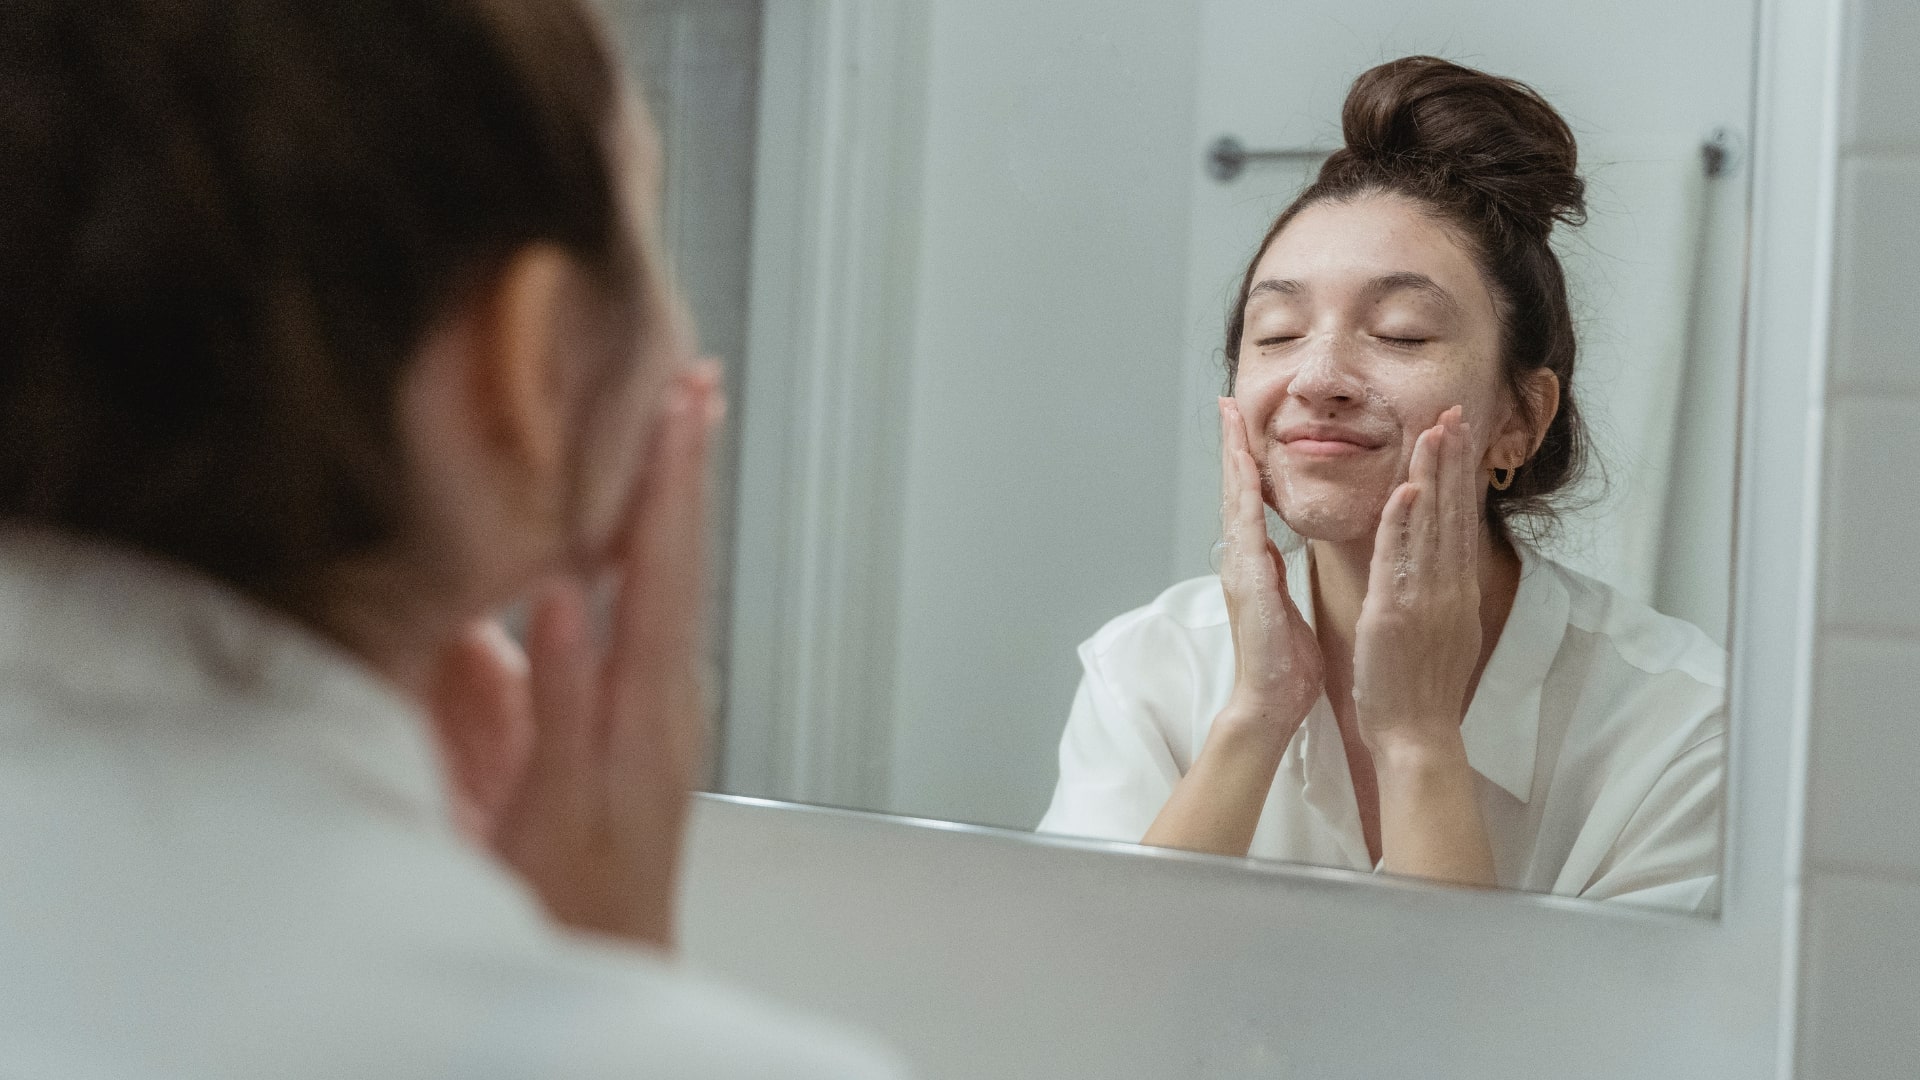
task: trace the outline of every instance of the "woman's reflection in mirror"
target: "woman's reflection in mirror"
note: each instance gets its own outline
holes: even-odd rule
[[[1564,275],[1550,242],[1554,227],[1583,221],[1583,190],[1572,132],[1546,101],[1525,85],[1428,57],[1408,57],[1365,72],[1343,106],[1344,145],[1272,226],[1247,270],[1230,314],[1225,348],[1231,397],[1223,398],[1220,574],[1174,586],[1149,605],[1115,619],[1081,647],[1085,672],[1060,748],[1060,777],[1043,831],[1694,910],[1717,909],[1724,737],[1724,653],[1700,632],[1550,560],[1534,548],[1587,459],[1587,442],[1576,398],[1576,340]],[[1283,552],[1265,530],[1270,506],[1305,543]]]

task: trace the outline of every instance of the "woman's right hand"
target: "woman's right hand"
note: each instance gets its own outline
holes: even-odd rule
[[[1216,730],[1223,725],[1240,737],[1282,752],[1321,693],[1323,673],[1318,641],[1287,589],[1285,563],[1266,530],[1265,504],[1259,469],[1250,448],[1245,422],[1234,398],[1220,398],[1223,449],[1221,526],[1225,545],[1219,571],[1229,616],[1235,660],[1235,682],[1229,701],[1215,721]]]
[[[1222,427],[1222,526],[1224,549],[1220,570],[1235,657],[1235,683],[1225,708],[1216,716],[1199,755],[1177,784],[1142,841],[1146,844],[1235,856],[1246,856],[1285,748],[1322,692],[1322,662],[1317,639],[1287,591],[1284,561],[1267,533],[1259,468],[1251,453],[1244,421],[1234,401],[1220,400]]]
[[[556,582],[534,603],[524,655],[496,625],[481,623],[456,644],[442,665],[435,712],[451,760],[456,819],[478,842],[489,845],[533,888],[555,919],[574,928],[664,948],[672,945],[682,832],[704,745],[703,627],[707,449],[710,433],[721,412],[717,367],[708,362],[680,375],[654,433],[648,464],[622,534],[618,585],[603,645],[596,641],[583,582]]]

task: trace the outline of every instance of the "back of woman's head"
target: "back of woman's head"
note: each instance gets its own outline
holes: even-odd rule
[[[1300,212],[1316,204],[1388,195],[1411,199],[1448,227],[1471,255],[1493,297],[1500,324],[1500,370],[1508,391],[1523,414],[1534,406],[1526,389],[1528,376],[1543,367],[1559,382],[1559,407],[1533,457],[1516,473],[1510,489],[1488,491],[1488,513],[1497,531],[1528,517],[1540,528],[1551,522],[1555,496],[1573,485],[1587,464],[1588,438],[1575,395],[1576,340],[1564,272],[1549,240],[1556,224],[1578,225],[1584,221],[1584,182],[1579,175],[1576,144],[1569,126],[1541,96],[1527,85],[1427,56],[1411,56],[1364,71],[1350,90],[1342,110],[1343,146],[1326,160],[1316,179],[1275,221],[1250,264],[1229,317],[1226,350],[1230,382],[1237,372],[1246,301],[1261,254]]]
[[[615,70],[590,16],[574,0],[12,0],[0,10],[0,522],[48,525],[123,543],[187,563],[271,598],[308,586],[317,572],[394,540],[405,501],[395,411],[402,369],[436,319],[519,246],[555,242],[613,286],[641,270],[624,228],[609,141],[620,98]]]

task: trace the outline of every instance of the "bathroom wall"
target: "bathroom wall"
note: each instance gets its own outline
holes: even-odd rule
[[[1920,5],[1911,0],[1849,0],[1838,99],[1840,142],[1834,189],[1835,232],[1831,297],[1831,369],[1813,393],[1825,393],[1824,488],[1815,684],[1809,741],[1797,1075],[1804,1080],[1906,1080],[1920,1074],[1920,764],[1920,566],[1915,565],[1915,537],[1920,534],[1920,344],[1915,343],[1914,296],[1920,273]]]
[[[1025,828],[1038,821],[1054,783],[1054,750],[1078,674],[1074,646],[1107,619],[1164,589],[1174,501],[1173,402],[1182,364],[1188,191],[1198,162],[1187,157],[1196,79],[1198,4],[1133,3],[1116,19],[1107,0],[931,0],[917,301],[906,422],[889,810]]]

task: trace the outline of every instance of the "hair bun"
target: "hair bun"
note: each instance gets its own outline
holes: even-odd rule
[[[1464,189],[1496,217],[1524,231],[1546,235],[1557,221],[1576,226],[1585,220],[1584,183],[1577,171],[1577,148],[1571,129],[1553,107],[1528,85],[1428,56],[1410,56],[1374,67],[1358,77],[1347,96],[1341,115],[1345,148],[1328,160],[1329,169],[1388,173],[1439,198]]]

